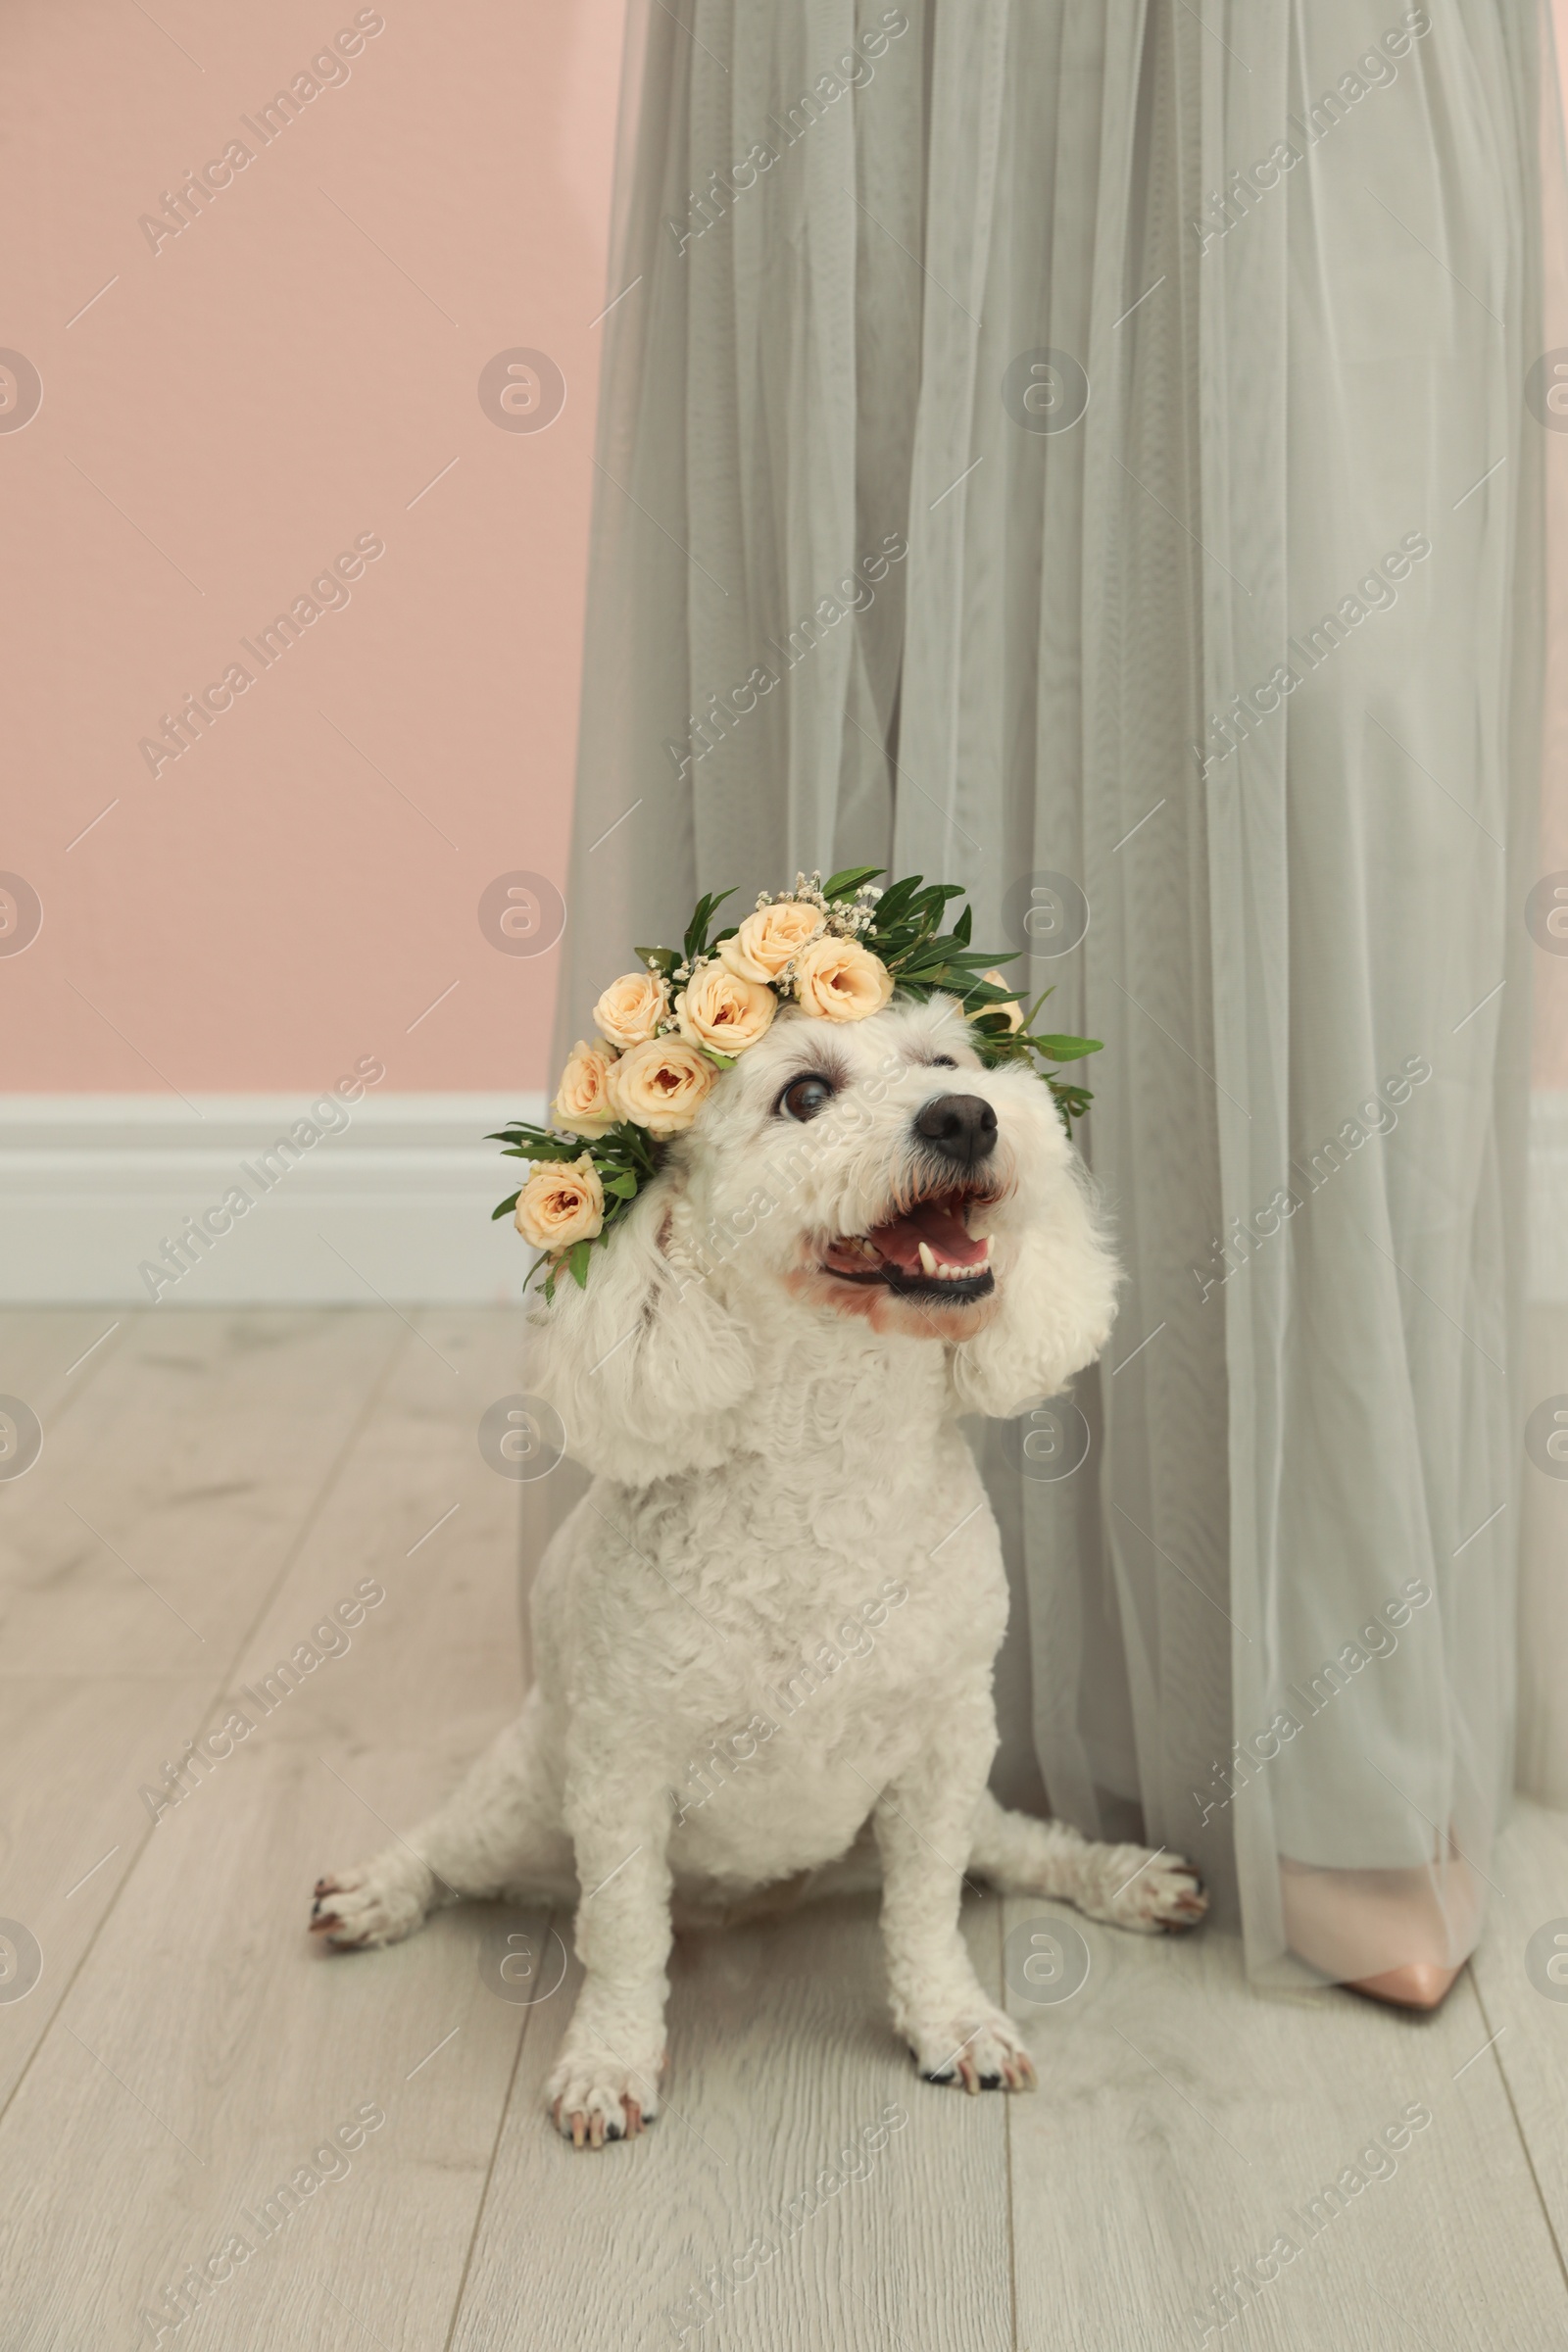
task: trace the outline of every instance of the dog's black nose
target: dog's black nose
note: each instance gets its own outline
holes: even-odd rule
[[[941,1154],[966,1167],[987,1156],[996,1146],[997,1120],[993,1106],[978,1096],[948,1094],[932,1099],[918,1111],[913,1123],[916,1134]]]

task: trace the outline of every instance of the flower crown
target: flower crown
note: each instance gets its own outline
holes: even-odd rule
[[[593,1009],[598,1036],[572,1048],[552,1105],[553,1127],[517,1123],[490,1137],[532,1167],[525,1184],[495,1208],[494,1219],[513,1214],[518,1232],[538,1251],[546,1299],[564,1263],[584,1287],[590,1258],[661,1165],[668,1140],[690,1126],[718,1076],[763,1037],[784,1002],[830,1021],[857,1021],[883,1009],[896,990],[921,1002],[940,992],[955,996],[971,1026],[970,1039],[986,1065],[1023,1064],[1044,1080],[1068,1127],[1093,1099],[1087,1091],[1037,1067],[1037,1059],[1067,1063],[1100,1050],[1100,1041],[1031,1030],[1049,989],[1026,1013],[993,965],[1016,958],[970,949],[971,908],[944,929],[949,902],[967,897],[962,885],[928,884],[917,874],[877,890],[878,868],[861,867],[829,877],[797,875],[794,891],[761,897],[740,925],[710,935],[715,912],[732,891],[705,896],[695,909],[681,949],[637,948],[641,968],[611,983]]]

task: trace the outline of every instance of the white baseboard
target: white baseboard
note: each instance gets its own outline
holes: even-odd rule
[[[0,1303],[150,1304],[142,1264],[158,1261],[165,1242],[239,1184],[256,1196],[253,1206],[176,1281],[159,1289],[159,1304],[374,1304],[377,1292],[395,1303],[497,1303],[516,1299],[529,1261],[509,1220],[491,1224],[488,1211],[514,1186],[515,1165],[483,1138],[513,1118],[542,1119],[542,1096],[365,1094],[345,1128],[311,1147],[268,1192],[239,1174],[310,1111],[308,1101],[292,1096],[224,1095],[199,1098],[193,1110],[168,1099],[120,1096],[0,1096]],[[1532,1130],[1532,1296],[1540,1301],[1568,1304],[1568,1092],[1542,1092],[1534,1099]]]
[[[539,1095],[376,1094],[346,1107],[350,1123],[299,1152],[269,1185],[259,1157],[311,1112],[307,1098],[225,1094],[182,1102],[128,1096],[0,1096],[0,1302],[153,1304],[144,1263],[157,1264],[166,1243],[239,1187],[254,1203],[203,1253],[187,1248],[190,1270],[157,1289],[160,1305],[328,1304],[423,1303],[496,1303],[516,1300],[530,1256],[509,1220],[490,1223],[490,1209],[515,1186],[517,1165],[484,1137],[514,1118],[541,1119],[545,1105]]]
[[[1538,1303],[1568,1304],[1568,1091],[1538,1091],[1533,1098],[1531,1140],[1531,1296]]]

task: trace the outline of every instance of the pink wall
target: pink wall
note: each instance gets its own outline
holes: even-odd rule
[[[24,955],[0,954],[0,1089],[40,1091],[304,1090],[372,1053],[397,1090],[543,1085],[557,957],[499,954],[478,925],[480,894],[509,870],[564,879],[577,702],[593,423],[623,0],[443,0],[443,6],[283,0],[250,11],[157,0],[153,19],[132,0],[15,0],[0,24],[0,199],[8,260],[0,342],[38,370],[43,402],[23,429],[4,429],[26,386],[0,374],[0,529],[4,529],[7,701],[0,863],[39,894],[44,926]],[[503,431],[479,406],[479,376],[494,355],[522,346],[552,355],[566,380],[565,408],[544,432]],[[269,670],[241,648],[366,532],[386,550]],[[254,679],[196,746],[152,775],[138,742],[238,659]],[[384,24],[270,145],[246,125],[359,16]],[[152,248],[139,218],[237,136],[254,152],[196,222]],[[1538,1061],[1545,1083],[1568,1083],[1568,961],[1539,957]],[[1568,863],[1568,717],[1555,710],[1542,870]],[[1553,527],[1567,544],[1568,438],[1552,441]]]
[[[575,732],[594,412],[623,0],[357,7],[356,0],[270,0],[266,10],[124,0],[15,0],[0,30],[0,211],[8,229],[0,342],[38,369],[43,402],[23,429],[0,430],[8,693],[0,868],[21,874],[43,901],[43,927],[25,954],[0,955],[0,1085],[12,1090],[305,1090],[373,1053],[399,1090],[542,1085],[557,957],[499,954],[479,930],[478,900],[495,875],[521,867],[564,880]],[[542,349],[564,374],[565,407],[546,431],[502,430],[480,407],[478,377],[496,353]],[[363,533],[386,550],[267,670],[240,646],[292,604]],[[138,741],[238,661],[254,680],[184,756],[151,772]],[[237,138],[254,153],[193,224],[152,246],[138,218]],[[268,145],[245,124],[334,40],[380,18],[384,25]],[[0,429],[27,400],[16,369],[0,379]]]

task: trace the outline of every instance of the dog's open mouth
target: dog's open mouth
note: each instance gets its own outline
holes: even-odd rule
[[[991,1204],[990,1197],[956,1191],[927,1197],[894,1219],[861,1235],[834,1239],[820,1255],[821,1270],[843,1281],[863,1286],[880,1285],[899,1296],[957,1305],[987,1297],[995,1289],[990,1238],[969,1231],[970,1215]]]

